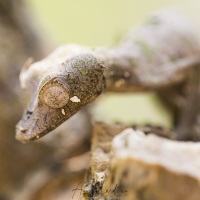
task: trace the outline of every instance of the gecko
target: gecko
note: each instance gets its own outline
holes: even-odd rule
[[[166,92],[178,87],[185,87],[186,84],[193,85],[192,77],[199,70],[200,57],[200,45],[199,40],[190,26],[185,19],[175,13],[167,12],[159,12],[154,14],[141,26],[127,34],[119,43],[111,47],[101,47],[93,48],[72,44],[61,46],[48,56],[42,60],[34,63],[29,63],[24,66],[20,74],[20,80],[22,88],[26,89],[30,97],[29,103],[25,109],[22,117],[16,127],[16,139],[22,142],[26,142],[38,139],[56,128],[88,104],[94,102],[97,97],[105,91],[118,92],[130,92],[155,91],[163,95],[165,100],[167,101],[177,96],[176,89],[172,96],[168,96]],[[188,110],[183,104],[178,105],[178,117],[182,119],[181,114]],[[199,90],[198,77],[195,83],[195,93],[189,94],[189,97],[197,95]],[[185,123],[184,120],[179,120],[181,124]],[[183,99],[187,101],[187,94]],[[195,103],[199,100],[193,98]],[[191,108],[187,113],[191,111]]]

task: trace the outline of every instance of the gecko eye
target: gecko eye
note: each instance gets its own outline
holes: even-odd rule
[[[42,87],[39,94],[39,98],[47,105],[52,108],[61,108],[65,106],[68,103],[69,99],[69,91],[68,87],[65,86],[64,83],[61,83],[55,80],[51,80]]]

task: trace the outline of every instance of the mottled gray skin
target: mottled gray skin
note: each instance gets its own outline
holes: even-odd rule
[[[200,48],[199,41],[190,27],[181,17],[173,14],[174,13],[163,13],[153,15],[145,24],[135,31],[131,33],[115,46],[110,48],[100,48],[92,49],[75,45],[60,48],[37,65],[32,64],[27,71],[23,68],[24,73],[20,76],[22,87],[27,87],[31,96],[31,100],[27,109],[17,127],[17,131],[16,138],[23,142],[36,139],[53,130],[87,104],[95,100],[98,95],[103,91],[105,83],[106,82],[107,91],[118,92],[132,92],[150,90],[161,92],[180,84],[185,83],[191,78],[190,72],[195,70],[199,63]],[[49,90],[52,94],[48,95],[46,89],[52,84],[58,87]],[[76,96],[80,102],[73,102],[70,100],[72,96]],[[180,112],[181,113],[185,105],[177,105]],[[166,96],[166,98],[172,98],[172,96]],[[64,92],[69,90],[69,94]],[[47,98],[50,102],[45,102]],[[102,63],[105,67],[105,71],[103,68]]]
[[[56,74],[55,72],[49,73],[43,80],[36,91],[36,95],[32,99],[27,107],[21,120],[17,126],[16,138],[21,141],[25,142],[39,138],[51,131],[61,124],[86,105],[94,100],[97,96],[101,94],[105,86],[104,75],[103,77],[104,66],[96,60],[96,58],[90,54],[82,54],[74,57],[61,63],[57,68]],[[69,99],[65,105],[57,106],[57,108],[53,108],[46,104],[43,99],[43,91],[48,86],[54,87],[55,85],[68,90]],[[78,102],[73,102],[73,100],[69,100],[74,97],[78,98]],[[61,92],[61,99],[63,94]],[[51,101],[53,99],[48,99]]]

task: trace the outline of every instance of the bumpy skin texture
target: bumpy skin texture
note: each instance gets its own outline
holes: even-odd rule
[[[117,45],[110,48],[100,48],[92,49],[76,45],[72,45],[61,47],[48,57],[41,62],[31,65],[28,70],[23,68],[20,76],[21,84],[31,92],[31,100],[29,105],[17,127],[17,131],[16,138],[23,142],[39,138],[54,129],[87,104],[95,100],[98,95],[103,91],[106,81],[107,91],[122,92],[132,92],[148,90],[162,91],[188,81],[190,76],[189,71],[193,71],[199,63],[200,47],[198,39],[193,33],[187,23],[180,17],[171,13],[164,13],[154,15],[141,27],[137,31],[132,32]],[[184,106],[178,105],[180,111]]]
[[[161,88],[168,88],[186,80],[188,76],[187,70],[191,71],[199,61],[200,47],[198,38],[194,33],[192,28],[183,17],[171,12],[162,12],[153,15],[139,28],[131,32],[126,36],[116,46],[107,49],[97,50],[97,54],[101,59],[106,67],[106,84],[108,89],[117,92],[132,92],[144,90],[157,90]]]
[[[50,73],[46,74],[36,90],[36,94],[26,109],[22,119],[17,126],[17,131],[16,138],[21,141],[24,142],[31,140],[37,139],[54,129],[69,118],[83,107],[89,103],[94,99],[100,94],[101,94],[105,86],[104,78],[103,74],[104,66],[98,62],[94,56],[90,54],[80,54],[82,55],[75,56],[68,60],[64,60],[57,67],[55,72],[54,70]],[[53,95],[49,93],[53,91]],[[54,104],[56,106],[50,106]]]

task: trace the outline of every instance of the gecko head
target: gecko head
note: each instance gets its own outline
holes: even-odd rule
[[[103,74],[104,68],[97,60],[93,55],[89,54],[82,54],[65,61],[55,68],[54,72],[48,73],[44,76],[35,92],[32,95],[29,103],[23,114],[22,118],[16,127],[16,139],[22,142],[26,142],[38,139],[50,132],[56,128],[64,122],[89,103],[93,102],[96,98],[103,90],[105,86],[105,82]]]
[[[65,107],[68,103],[70,99],[70,91],[69,87],[66,82],[62,82],[64,78],[59,76],[53,78],[42,85],[36,93],[32,97],[28,105],[23,114],[22,118],[16,127],[16,137],[19,141],[26,142],[32,140],[38,139],[50,131],[54,129],[61,123],[65,120]],[[73,113],[68,112],[69,117]]]

